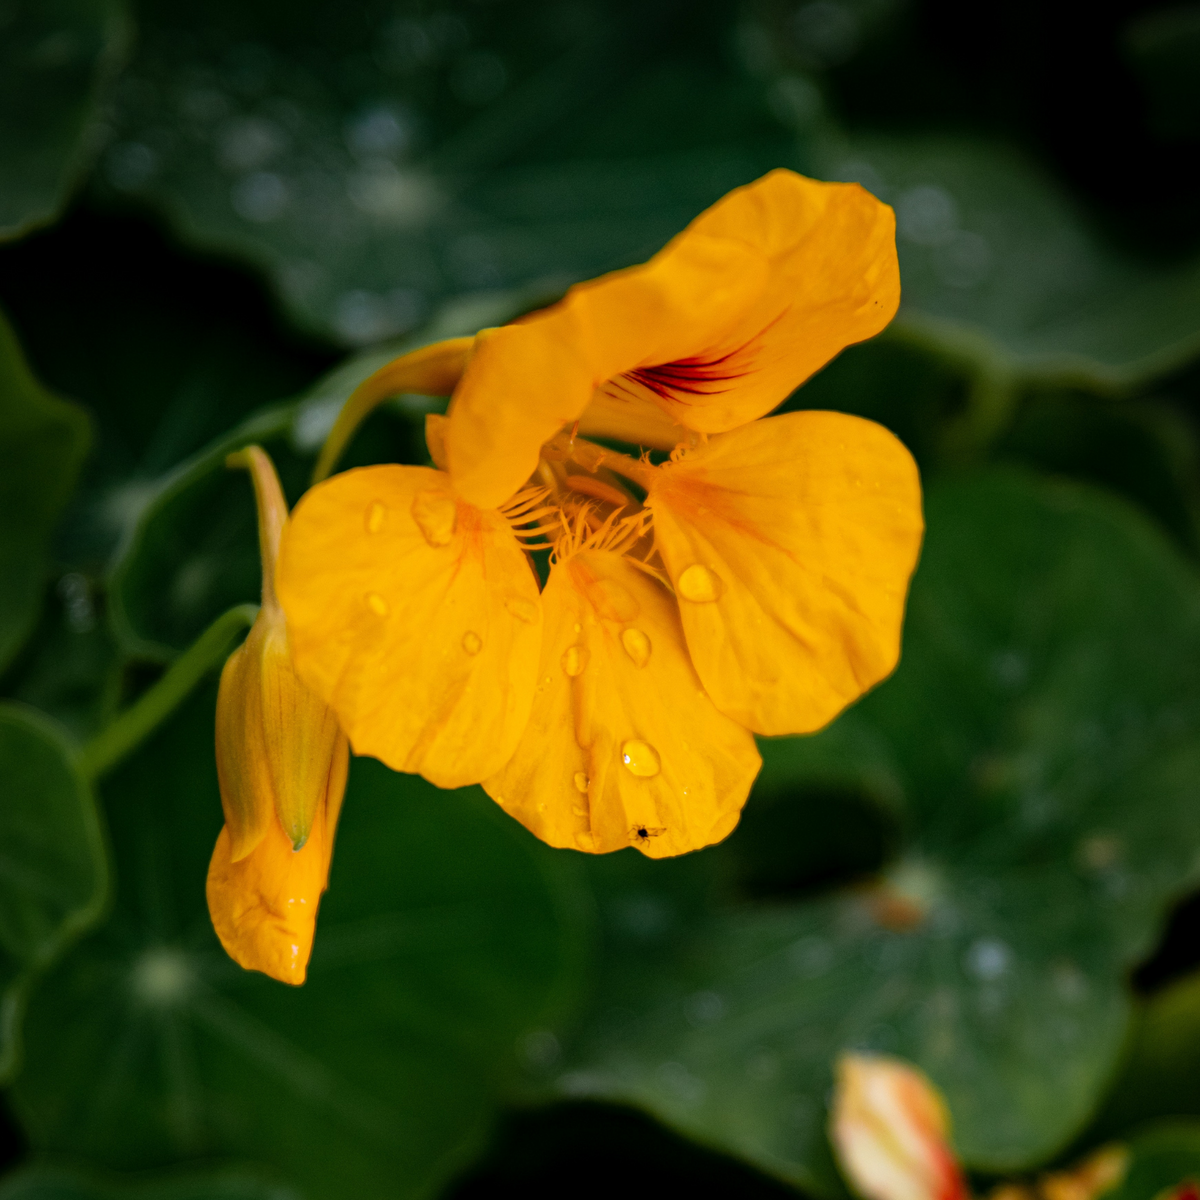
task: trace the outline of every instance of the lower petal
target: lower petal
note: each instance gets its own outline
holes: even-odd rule
[[[292,653],[300,677],[336,711],[356,753],[377,757],[393,769],[418,773],[441,787],[455,787],[477,782],[498,769],[513,751],[530,712],[540,642],[541,610],[536,579],[506,520],[497,512],[477,509],[458,500],[443,473],[422,467],[378,466],[346,472],[309,491],[297,506],[284,533],[277,576]]]
[[[659,471],[645,501],[654,513],[656,544],[677,593],[688,647],[703,684],[721,710],[760,734],[780,735],[815,731],[896,667],[901,631],[909,579],[917,561],[923,529],[918,471],[907,449],[883,427],[856,417],[830,412],[799,412],[762,420],[716,438]]]
[[[507,811],[548,844],[602,853],[633,845],[652,858],[679,854],[722,840],[734,827],[761,762],[751,734],[718,711],[705,693],[689,660],[675,604],[667,590],[615,553],[586,549],[554,567],[543,596],[546,621],[537,696],[527,729],[511,761],[483,786]]]

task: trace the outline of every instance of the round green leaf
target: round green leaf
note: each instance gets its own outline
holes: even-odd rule
[[[958,1150],[970,1167],[1011,1171],[1045,1160],[1083,1125],[1113,1070],[1127,1024],[1126,972],[1153,943],[1167,904],[1200,870],[1200,676],[1200,590],[1193,572],[1149,524],[1120,504],[1085,490],[1002,473],[940,484],[928,495],[928,540],[911,595],[901,667],[891,678],[821,735],[764,744],[765,771],[739,830],[718,849],[662,869],[638,860],[594,866],[607,936],[604,984],[556,1087],[560,1093],[622,1099],[643,1105],[686,1132],[817,1190],[835,1194],[824,1134],[831,1062],[846,1049],[903,1055],[925,1069],[948,1097]],[[796,810],[819,803],[813,822],[862,821],[862,806],[831,810],[828,789],[854,784],[899,815],[903,849],[876,886],[799,902],[779,893],[756,905],[728,896],[743,844],[772,842],[751,830],[781,812],[774,841],[805,836]]]
[[[69,1168],[41,1165],[23,1169],[0,1181],[0,1200],[301,1200],[301,1195],[291,1188],[270,1180],[260,1173],[243,1169],[230,1169],[125,1181],[107,1174],[100,1176]]]
[[[124,0],[16,0],[0,17],[0,217],[0,238],[18,235],[55,217],[97,141],[97,108],[124,57],[131,31]]]
[[[32,976],[48,966],[72,938],[99,918],[107,882],[107,860],[95,804],[90,787],[76,766],[74,750],[60,729],[40,714],[19,704],[0,703],[0,777],[3,781],[3,801],[0,805],[0,1079],[13,1074],[19,1051],[19,1023]]]
[[[214,690],[204,689],[103,785],[120,880],[113,918],[75,950],[43,986],[28,1026],[27,1063],[15,1093],[16,1108],[36,1149],[123,1169],[149,1168],[203,1155],[252,1159],[267,1164],[311,1199],[429,1195],[479,1147],[491,1121],[496,1092],[515,1065],[521,1040],[557,1018],[571,991],[584,949],[574,893],[560,863],[476,790],[447,793],[363,759],[353,765],[307,984],[294,989],[234,966],[218,946],[205,910],[204,874],[222,820],[212,755]]]
[[[0,671],[5,667],[28,635],[36,615],[45,580],[49,543],[56,523],[72,491],[89,439],[89,423],[82,409],[45,391],[29,371],[15,336],[4,316],[0,313]]]

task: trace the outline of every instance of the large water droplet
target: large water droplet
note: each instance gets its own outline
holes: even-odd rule
[[[385,599],[378,593],[372,592],[366,594],[365,600],[369,608],[378,616],[383,617],[387,615],[389,611],[389,607]]]
[[[649,638],[642,630],[635,628],[628,628],[622,632],[621,638],[625,651],[638,668],[645,667],[651,655],[651,643]]]
[[[429,545],[436,548],[448,545],[453,537],[457,514],[457,505],[453,497],[439,489],[425,489],[414,496],[411,509],[412,516]]]
[[[536,603],[523,597],[513,596],[505,599],[505,607],[512,616],[527,624],[532,624],[536,622],[538,617],[538,607]]]
[[[659,756],[655,748],[648,743],[640,740],[630,740],[625,742],[622,748],[622,762],[632,774],[640,778],[649,778],[658,774],[661,766]]]
[[[468,655],[475,656],[481,651],[483,643],[481,638],[476,632],[468,630],[463,636],[461,644],[463,649]]]
[[[586,794],[589,784],[589,779],[585,772],[580,771],[575,773],[573,779],[576,789],[581,793]]]
[[[366,511],[364,518],[365,528],[369,534],[377,534],[382,527],[387,513],[386,507],[380,501],[373,501]]]
[[[630,591],[617,581],[609,579],[600,579],[593,582],[587,589],[588,598],[600,616],[607,619],[620,622],[628,622],[636,618],[640,610],[640,605]]]
[[[560,661],[563,670],[569,677],[578,677],[587,666],[590,656],[588,649],[580,645],[571,645],[563,654]]]
[[[701,564],[693,564],[685,569],[677,579],[677,589],[679,594],[689,601],[697,603],[717,601],[723,590],[722,580],[709,568]]]

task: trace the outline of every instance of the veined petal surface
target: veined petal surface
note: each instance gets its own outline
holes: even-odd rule
[[[722,711],[760,734],[791,734],[815,731],[896,667],[908,583],[918,557],[923,530],[918,470],[906,448],[881,425],[833,412],[796,412],[763,420],[715,438],[657,471],[645,501],[654,513],[655,542],[677,593],[688,649],[704,686]]]
[[[463,495],[474,503],[493,507],[515,491],[536,465],[538,447],[568,423],[582,418],[595,396],[603,425],[628,416],[630,441],[647,422],[639,409],[651,402],[682,427],[708,433],[729,430],[763,415],[848,344],[870,337],[891,321],[900,300],[892,211],[856,184],[822,183],[780,169],[729,194],[695,220],[648,263],[572,287],[560,304],[480,337],[452,402],[447,446],[450,471]]]
[[[425,468],[390,465],[364,468],[338,475],[309,491],[297,506],[284,533],[276,582],[286,615],[293,657],[301,678],[334,709],[356,753],[377,757],[393,769],[418,773],[441,787],[460,787],[490,776],[512,755],[530,712],[541,637],[541,609],[536,578],[504,516],[467,505],[455,494],[445,473]]]
[[[311,951],[320,898],[327,885],[335,833],[348,772],[348,746],[344,735],[335,741],[326,790],[314,812],[307,842],[298,852],[278,821],[270,820],[253,851],[236,862],[232,860],[229,826],[221,830],[210,863],[206,889],[212,923],[227,953],[243,968],[260,971],[285,983],[303,984]]]
[[[536,697],[529,723],[512,760],[483,787],[513,816],[548,844],[602,853],[633,845],[652,858],[676,855],[722,840],[733,828],[761,762],[751,734],[718,711],[704,691],[688,657],[674,601],[665,588],[616,553],[584,549],[553,568],[542,598],[546,619]]]

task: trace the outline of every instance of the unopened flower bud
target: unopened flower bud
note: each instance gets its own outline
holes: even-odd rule
[[[287,510],[273,466],[261,448],[251,447],[230,458],[230,464],[251,470],[258,505],[263,574],[262,608],[244,644],[231,655],[221,675],[216,718],[216,760],[225,822],[210,864],[207,892],[214,927],[227,952],[243,967],[259,970],[285,982],[302,984],[311,950],[318,904],[327,880],[335,830],[348,772],[348,744],[333,712],[299,680],[290,662],[285,617],[275,597],[273,578],[278,545]]]
[[[949,1118],[943,1098],[924,1074],[899,1059],[876,1055],[844,1054],[837,1064],[834,1104],[830,1133],[842,1169],[853,1190],[868,1200],[965,1200],[969,1193],[949,1140]]]

